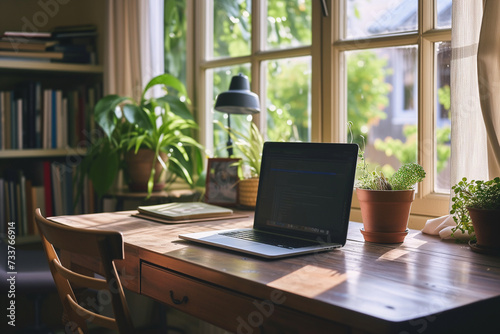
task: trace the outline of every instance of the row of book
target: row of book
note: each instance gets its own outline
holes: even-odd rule
[[[93,107],[102,94],[99,85],[83,86],[74,90],[65,91],[57,89],[42,89],[41,82],[29,82],[22,85],[18,90],[0,91],[0,149],[53,149],[82,146],[86,146],[85,141],[93,129]]]
[[[0,38],[0,59],[30,60],[39,61],[90,64],[97,64],[96,47],[97,29],[95,25],[80,25],[76,26],[65,26],[57,27],[52,31],[38,31],[34,32],[24,31],[7,31],[3,32]]]
[[[22,171],[7,170],[0,179],[0,234],[6,233],[8,222],[14,222],[17,228],[16,233],[20,236],[38,234],[34,217],[35,208],[40,208],[43,215],[48,217],[57,215],[78,214],[94,212],[94,200],[92,188],[90,182],[86,182],[82,193],[77,196],[73,181],[76,167],[57,162],[43,161],[42,165],[43,171],[43,181],[39,184],[34,180],[27,178]]]

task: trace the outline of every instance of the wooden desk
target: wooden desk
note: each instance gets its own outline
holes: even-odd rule
[[[131,217],[131,212],[111,213],[58,217],[52,219],[68,225],[122,231],[125,242],[126,258],[121,265],[124,287],[158,300],[227,330],[239,333],[277,332],[326,333],[490,333],[500,327],[500,258],[471,252],[468,246],[442,241],[438,238],[411,231],[403,244],[389,245],[366,243],[361,236],[359,223],[350,223],[348,241],[344,248],[329,252],[272,261],[263,260],[182,241],[177,237],[180,233],[251,226],[252,218],[206,222],[193,224],[167,225]],[[91,267],[98,265],[95,261],[67,256],[66,261]]]

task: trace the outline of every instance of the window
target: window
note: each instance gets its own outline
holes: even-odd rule
[[[219,93],[227,90],[232,76],[242,73],[249,78],[252,90],[259,95],[261,102],[261,113],[255,117],[244,115],[230,115],[231,128],[244,132],[249,130],[250,122],[256,122],[268,140],[299,141],[311,141],[311,102],[312,62],[311,54],[312,28],[312,0],[274,0],[262,1],[240,0],[233,1],[217,0],[209,1],[195,1],[197,31],[203,32],[196,41],[196,52],[199,56],[197,70],[199,74],[197,81],[199,87],[202,91],[199,96],[200,120],[203,124],[205,144],[215,156],[224,156],[227,135],[219,127],[227,125],[227,115],[214,111],[213,106],[216,97]]]
[[[254,120],[269,140],[339,142],[354,141],[365,147],[365,158],[374,165],[381,165],[384,172],[391,173],[403,163],[413,161],[421,163],[427,172],[427,178],[419,185],[412,211],[423,217],[444,215],[448,210],[450,165],[450,116],[451,0],[389,0],[327,0],[325,9],[321,1],[305,0],[239,0],[235,1],[212,0],[208,1],[194,1],[194,19],[197,35],[195,42],[198,117],[202,125],[204,142],[217,156],[224,156],[225,137],[212,120],[225,123],[225,116],[212,110],[216,94],[228,89],[230,78],[241,72],[250,77],[252,90],[261,96],[262,113],[255,117],[242,116],[234,121],[231,115],[231,124],[243,131]],[[352,207],[358,207],[355,195]]]

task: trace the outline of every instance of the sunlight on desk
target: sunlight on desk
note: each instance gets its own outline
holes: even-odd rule
[[[405,243],[404,241],[405,246],[409,246],[413,248],[418,248],[428,243],[427,242],[427,241],[415,238],[415,237],[420,235],[420,233],[416,234],[408,235],[405,239]]]
[[[347,273],[341,273],[336,270],[333,270],[312,265],[307,265],[299,269],[268,284],[268,286],[275,287],[280,287],[280,289],[291,290],[299,284],[303,287],[302,291],[302,295],[311,298],[316,296],[346,281],[348,276]]]
[[[393,249],[389,251],[380,256],[377,260],[378,261],[384,260],[393,261],[409,253],[408,251],[400,249]]]

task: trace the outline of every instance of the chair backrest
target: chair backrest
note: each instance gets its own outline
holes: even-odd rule
[[[83,228],[76,228],[53,222],[45,218],[41,214],[40,209],[36,209],[35,216],[52,275],[56,284],[64,310],[63,321],[66,327],[66,332],[79,333],[88,331],[87,322],[118,331],[122,333],[133,333],[133,326],[121,283],[113,261],[124,258],[124,247],[122,233],[115,231],[94,230]],[[56,249],[67,251],[71,253],[100,259],[103,271],[99,273],[104,279],[84,275],[76,272],[65,266],[59,259]],[[98,295],[105,296],[111,300],[114,315],[113,318],[96,313],[93,309],[96,305],[88,300],[77,301],[73,287],[78,288],[86,288],[96,290]]]

